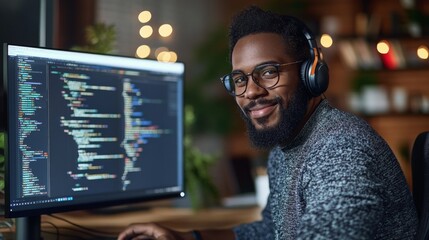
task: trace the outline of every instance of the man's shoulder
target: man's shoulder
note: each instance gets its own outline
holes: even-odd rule
[[[353,114],[333,107],[329,107],[319,115],[317,122],[305,144],[306,151],[310,154],[316,154],[334,157],[349,155],[376,155],[376,153],[389,151],[389,147],[383,138],[363,119]]]
[[[339,142],[340,140],[351,141],[355,142],[362,138],[366,139],[376,137],[374,138],[379,138],[378,134],[374,130],[369,124],[369,123],[360,117],[352,113],[345,111],[339,109],[334,107],[330,107],[330,108],[323,112],[318,118],[319,118],[313,133],[316,138],[328,140],[330,139],[337,140],[331,143]]]

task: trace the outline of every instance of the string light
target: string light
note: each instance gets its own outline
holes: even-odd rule
[[[161,51],[157,56],[157,60],[161,62],[176,62],[177,60],[177,54],[173,51]]]
[[[161,47],[155,50],[154,54],[158,61],[167,62],[176,62],[178,57],[176,52],[170,51],[165,47]],[[151,54],[151,50],[150,46],[146,45],[140,45],[136,50],[136,56],[140,58],[147,58]],[[169,24],[166,23],[159,26],[158,31],[159,35],[165,38],[170,36],[173,32],[173,27]],[[141,27],[139,31],[140,36],[145,39],[151,37],[153,34],[153,27],[147,24]],[[139,22],[143,23],[147,23],[151,20],[152,16],[150,11],[145,10],[139,13],[138,18]]]
[[[168,52],[170,53],[170,58],[169,62],[176,62],[177,60],[177,54],[173,51]]]
[[[421,59],[425,60],[429,58],[429,51],[427,46],[423,45],[422,45],[418,47],[417,52],[417,56]]]
[[[328,34],[323,34],[321,37],[320,42],[322,46],[326,48],[330,48],[333,44],[333,40],[331,36]]]
[[[162,51],[164,52],[160,52],[157,56],[157,60],[161,62],[168,62],[170,59],[170,55],[168,51]]]
[[[158,31],[161,36],[163,37],[167,37],[171,35],[173,31],[173,29],[171,25],[169,24],[164,24],[160,26]]]
[[[140,30],[140,36],[143,38],[148,38],[152,35],[153,31],[152,27],[148,25],[143,26]]]
[[[152,16],[150,11],[142,11],[138,16],[138,20],[142,23],[146,23],[150,21]]]
[[[136,51],[136,55],[141,58],[147,58],[150,54],[151,50],[149,46],[147,45],[142,45],[138,47]]]
[[[156,58],[161,52],[163,52],[169,51],[168,48],[164,47],[160,47],[155,50],[155,54]]]
[[[387,54],[390,50],[389,42],[385,40],[383,40],[377,43],[377,51],[382,54]]]

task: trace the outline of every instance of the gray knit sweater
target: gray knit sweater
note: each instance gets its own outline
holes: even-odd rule
[[[238,226],[234,230],[237,239],[339,239],[412,239],[416,231],[417,217],[411,194],[397,160],[384,140],[364,121],[352,115],[331,107],[326,99],[318,107],[297,137],[286,147],[273,149],[269,155],[268,168],[270,194],[265,208],[262,213],[263,220]]]

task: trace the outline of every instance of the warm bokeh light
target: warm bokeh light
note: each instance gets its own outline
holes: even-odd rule
[[[321,37],[320,42],[323,47],[328,48],[332,46],[333,42],[333,41],[332,37],[328,34],[323,34]]]
[[[386,54],[388,53],[390,49],[389,42],[385,40],[383,40],[377,43],[377,51],[382,54]]]
[[[157,60],[161,62],[169,62],[170,59],[170,55],[168,51],[162,51],[164,52],[160,52],[157,56]]]
[[[170,53],[170,60],[168,61],[172,62],[176,62],[177,60],[177,54],[173,51],[168,52]]]
[[[164,52],[160,52],[157,56],[157,60],[161,62],[176,62],[177,60],[177,54],[175,52],[171,51],[162,51]]]
[[[146,23],[149,22],[152,16],[150,11],[142,11],[138,16],[138,20],[142,23]]]
[[[429,50],[427,46],[423,45],[421,45],[417,50],[417,56],[422,59],[425,60],[429,58]]]
[[[173,31],[173,29],[171,25],[169,24],[164,24],[160,26],[158,31],[161,36],[163,37],[167,37],[171,35]]]
[[[165,52],[169,51],[168,48],[164,47],[160,47],[156,49],[155,52],[155,57],[159,57],[158,56],[161,52]]]
[[[149,55],[151,51],[150,47],[146,45],[142,45],[138,47],[136,51],[136,55],[141,58],[147,58]]]
[[[165,62],[176,62],[178,57],[175,52],[171,51],[166,47],[159,47],[154,51],[154,55],[158,61]],[[147,58],[153,52],[150,46],[146,45],[140,45],[136,50],[136,57],[143,58]],[[173,27],[169,24],[163,24],[157,29],[161,37],[170,37],[173,32]],[[148,23],[140,28],[139,34],[143,38],[148,38],[152,36],[154,29]],[[141,12],[138,16],[138,20],[142,23],[146,23],[150,21],[152,16],[151,12],[146,10]]]
[[[140,36],[143,38],[147,38],[151,36],[153,32],[153,30],[151,26],[147,25],[143,26],[140,30]]]

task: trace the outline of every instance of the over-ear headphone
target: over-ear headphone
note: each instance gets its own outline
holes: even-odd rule
[[[309,93],[313,96],[319,96],[327,90],[329,82],[329,70],[327,64],[324,62],[323,57],[311,32],[304,24],[302,24],[303,32],[309,44],[310,56],[308,60],[304,61],[301,67],[301,78],[305,86]]]

